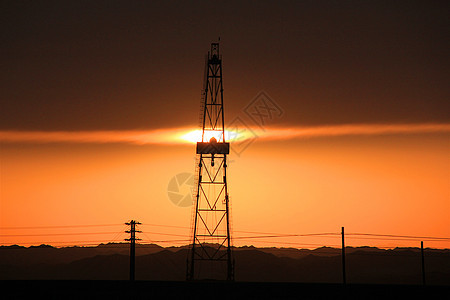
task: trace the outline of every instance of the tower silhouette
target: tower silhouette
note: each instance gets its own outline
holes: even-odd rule
[[[195,208],[192,233],[192,242],[187,265],[187,280],[213,279],[218,280],[234,280],[234,263],[232,258],[230,224],[229,201],[227,183],[227,157],[230,145],[225,139],[222,73],[222,61],[219,51],[219,43],[212,43],[206,58],[204,88],[202,94],[201,108],[202,140],[197,143],[196,151],[197,155],[196,174],[196,182],[194,186]]]

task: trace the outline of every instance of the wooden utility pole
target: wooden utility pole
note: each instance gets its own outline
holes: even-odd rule
[[[130,237],[129,239],[125,239],[126,241],[130,241],[130,281],[134,281],[135,279],[135,241],[141,239],[136,238],[135,235],[136,232],[142,232],[137,230],[136,229],[136,225],[142,224],[134,220],[130,220],[132,221],[125,223],[125,224],[130,226],[130,230],[125,231],[126,233],[130,233]]]
[[[421,257],[422,273],[422,283],[425,287],[426,282],[425,275],[425,269],[424,254],[423,241],[421,241]]]
[[[342,268],[343,284],[346,285],[346,272],[345,255],[345,247],[344,232],[344,228],[343,226],[341,230],[342,240]]]

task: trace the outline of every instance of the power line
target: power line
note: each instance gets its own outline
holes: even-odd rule
[[[146,231],[146,233],[158,235],[176,236],[181,237],[187,237],[186,235],[180,234],[163,233],[157,232],[150,232]]]
[[[0,237],[5,238],[43,236],[72,236],[79,235],[79,236],[116,234],[112,240],[86,241],[68,241],[34,242],[22,242],[24,243],[13,242],[16,244],[57,244],[80,243],[84,245],[87,243],[101,243],[106,242],[111,243],[118,239],[123,232],[109,231],[98,232],[69,232],[65,233],[61,232],[28,234],[0,234]],[[421,240],[433,242],[450,242],[450,237],[402,235],[386,234],[364,233],[348,233],[344,236],[350,240],[379,240],[405,242]],[[340,234],[331,232],[325,233],[307,233],[299,234],[250,231],[240,230],[235,232],[252,234],[251,235],[237,236],[232,239],[242,242],[249,240],[273,238],[315,237],[330,238],[339,238]],[[190,242],[189,235],[164,232],[150,231],[144,231],[145,235],[151,243],[175,243]],[[106,227],[113,226],[123,226],[123,224],[77,224],[73,225],[65,225],[26,227],[0,227],[0,230],[61,229]],[[149,226],[186,229],[190,227],[162,224],[144,223],[142,226]],[[158,240],[152,240],[149,235],[161,235],[185,238],[186,239]],[[289,242],[260,240],[260,242],[299,245],[324,246],[320,244],[312,244]],[[378,246],[376,247],[389,248],[396,247],[396,245],[386,247]]]
[[[413,240],[420,239],[430,241],[440,241],[445,242],[450,240],[449,238],[425,237],[400,236],[390,235],[368,234],[360,233],[358,234],[346,234],[346,237],[350,239],[380,240],[400,241]],[[235,240],[248,239],[271,238],[294,237],[319,237],[338,238],[340,234],[336,233],[310,233],[306,234],[275,234],[271,235],[251,236],[239,236],[232,238]],[[54,233],[32,234],[1,234],[0,237],[15,237],[38,236],[58,236],[81,235],[90,235],[113,234],[121,234],[122,232],[111,231],[109,232],[89,232],[67,233]],[[180,237],[186,237],[186,235],[180,234],[167,233],[159,232],[145,232],[145,233],[157,235],[175,236]],[[357,235],[356,237],[351,235]],[[371,236],[369,237],[363,237],[365,236]]]
[[[29,236],[57,236],[76,235],[89,235],[108,234],[114,234],[119,233],[115,231],[113,232],[93,232],[73,233],[58,233],[38,234],[1,234],[0,237],[10,237]]]
[[[153,240],[149,239],[148,241],[151,243],[160,243],[175,242],[179,243],[181,242],[186,243],[184,242],[189,242],[192,240],[190,239],[184,239],[168,240]],[[146,241],[148,240],[144,240],[142,241]]]
[[[44,226],[10,227],[0,227],[0,230],[11,230],[34,229],[75,228],[99,227],[116,226],[123,226],[123,224],[96,224],[64,225]],[[361,235],[362,236],[388,237],[399,238],[423,239],[444,240],[450,240],[450,237],[441,237],[423,236],[401,235],[385,234],[363,233],[346,233],[346,237],[354,235],[355,236]],[[314,233],[298,234],[265,232],[255,231],[250,231],[236,230],[233,232],[260,234],[278,236],[302,236],[325,235],[340,235],[340,233],[320,233],[318,234]],[[165,227],[172,228],[189,229],[190,227],[185,226],[181,226],[161,224],[148,223],[144,223],[140,226],[148,226]],[[6,236],[5,234],[0,236]]]
[[[111,240],[88,240],[90,241],[83,240],[81,240],[76,241],[43,241],[23,242],[16,242],[13,244],[32,245],[37,245],[48,244],[46,245],[55,244],[59,244],[72,243],[76,246],[77,245],[84,245],[84,243],[90,243],[98,245],[98,243],[111,243]]]
[[[32,229],[44,229],[63,228],[74,228],[93,227],[97,227],[116,226],[120,226],[124,224],[90,224],[88,225],[65,225],[45,226],[37,226],[29,227],[31,226],[25,227],[0,227],[0,230],[13,230]]]
[[[184,226],[168,225],[158,224],[142,223],[141,227],[142,226],[149,226],[164,227],[175,228],[190,229],[190,227]]]
[[[232,239],[245,239],[264,238],[270,238],[289,237],[304,237],[323,236],[329,236],[331,235],[333,237],[340,234],[332,233],[313,233],[309,234],[286,234],[272,235],[252,236],[247,236],[235,237]]]
[[[388,237],[401,238],[405,239],[407,238],[416,239],[439,240],[450,240],[450,237],[431,237],[417,236],[399,235],[383,234],[361,233],[346,233],[346,237],[353,235],[362,235],[382,237]],[[304,234],[291,234],[277,233],[269,232],[251,231],[235,230],[232,232],[239,233],[249,233],[269,235],[278,236],[286,236],[286,237],[290,236],[294,237],[295,236],[301,236],[328,235],[340,236],[340,233],[329,233],[313,234],[315,233],[309,234],[310,233]],[[164,227],[175,228],[188,229],[191,227],[183,226],[168,225],[158,224],[154,224],[144,223],[143,226],[151,226]],[[238,237],[234,237],[233,239],[240,238]],[[389,238],[385,240],[390,240]]]
[[[425,239],[444,240],[450,240],[450,237],[436,237],[418,236],[398,235],[385,234],[381,234],[363,233],[347,233],[346,236],[357,235],[364,236],[368,236],[387,237],[404,238],[421,239]]]
[[[379,240],[398,241],[416,241],[420,240],[425,241],[433,241],[446,242],[450,242],[450,240],[444,239],[422,238],[424,239],[418,238],[402,238],[378,237],[351,237],[353,236],[347,237],[346,235],[346,239],[354,239],[373,240]]]
[[[292,245],[308,246],[312,246],[329,247],[340,247],[340,245],[336,244],[330,245],[329,243],[328,245],[312,243],[306,243],[290,242],[268,241],[270,240],[268,240],[262,240],[258,242],[271,243],[287,244]]]

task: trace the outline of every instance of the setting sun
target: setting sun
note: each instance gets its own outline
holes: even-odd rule
[[[223,141],[222,135],[222,131],[205,130],[205,134],[202,141],[202,130],[198,129],[197,130],[193,130],[186,133],[180,136],[180,139],[191,143],[204,142],[210,141],[213,137],[219,142]],[[242,140],[248,138],[248,136],[242,132],[238,130],[234,131],[225,130],[225,139],[227,142],[234,141]]]

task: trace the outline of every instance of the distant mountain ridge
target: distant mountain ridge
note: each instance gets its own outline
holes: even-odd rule
[[[127,280],[129,269],[129,246],[125,243],[100,244],[95,247],[74,247],[56,248],[46,245],[30,247],[15,246],[0,246],[0,279],[20,279]],[[236,263],[236,281],[283,282],[315,282],[338,283],[342,281],[341,266],[341,249],[325,247],[312,250],[289,248],[258,248],[252,247],[234,247],[234,256]],[[347,247],[346,255],[347,281],[351,283],[412,284],[421,284],[421,263],[420,248],[399,248],[388,250],[369,247]],[[181,281],[185,279],[187,251],[187,246],[166,248],[153,244],[137,244],[136,249],[136,280],[174,280]],[[427,283],[437,285],[450,285],[450,249],[425,249],[425,266]]]

